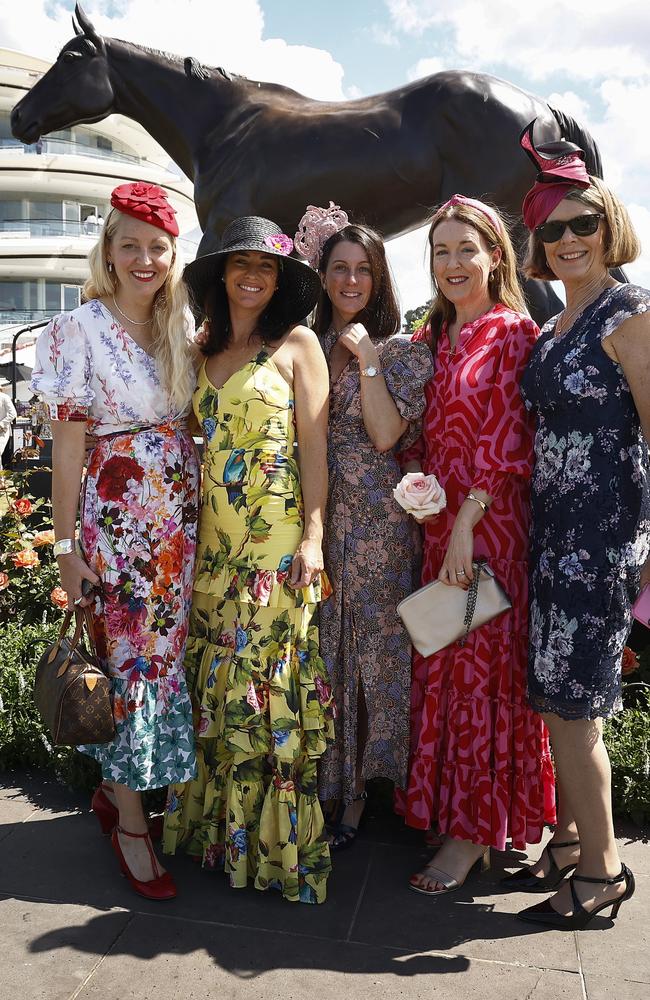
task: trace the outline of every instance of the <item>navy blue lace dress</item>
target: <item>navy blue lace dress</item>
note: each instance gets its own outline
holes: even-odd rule
[[[631,624],[630,608],[638,590],[639,572],[650,551],[650,490],[649,453],[624,371],[602,349],[601,342],[626,319],[650,309],[650,291],[631,285],[618,285],[603,292],[564,335],[554,337],[555,318],[544,326],[522,378],[522,396],[537,418],[532,498],[530,641],[528,676],[528,697],[532,708],[568,719],[608,717],[621,708],[621,656]]]

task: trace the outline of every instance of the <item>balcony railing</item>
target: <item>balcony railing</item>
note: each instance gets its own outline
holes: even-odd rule
[[[0,149],[5,149],[22,154],[45,155],[71,155],[84,156],[134,164],[152,162],[152,165],[161,166],[150,161],[143,157],[110,149],[105,149],[84,144],[74,140],[69,140],[45,138],[36,143],[30,145],[22,143],[19,139],[5,137],[0,139]]]
[[[63,311],[61,307],[54,309],[35,309],[31,310],[19,309],[4,309],[0,308],[0,326],[10,325],[22,325],[36,323],[40,321],[48,319]]]
[[[14,236],[23,237],[85,237],[91,239],[96,239],[101,230],[101,224],[75,221],[42,219],[10,219],[0,221],[0,240]],[[183,237],[178,239],[177,243],[182,250],[186,262],[193,260],[196,255],[198,242]]]

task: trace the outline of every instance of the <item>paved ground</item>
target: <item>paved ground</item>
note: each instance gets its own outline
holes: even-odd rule
[[[230,890],[222,873],[207,873],[182,857],[170,861],[182,893],[173,903],[151,904],[136,896],[117,874],[117,863],[84,799],[43,780],[0,775],[0,925],[2,929],[0,1000],[251,1000],[334,1000],[391,998],[453,1000],[647,1000],[650,996],[650,832],[632,827],[620,830],[621,855],[637,876],[637,894],[621,911],[616,923],[599,916],[586,932],[539,932],[515,919],[516,911],[534,900],[523,894],[501,894],[497,883],[504,867],[515,865],[521,855],[496,855],[492,870],[449,896],[433,900],[406,890],[407,877],[426,856],[419,836],[404,830],[380,802],[369,801],[368,820],[356,847],[338,854],[326,904],[316,907],[287,903],[274,894]]]

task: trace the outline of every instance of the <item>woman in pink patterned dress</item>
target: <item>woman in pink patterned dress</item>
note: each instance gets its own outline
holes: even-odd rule
[[[53,514],[61,581],[71,604],[89,604],[92,598],[82,596],[82,584],[88,581],[100,591],[92,606],[98,655],[111,677],[116,734],[110,743],[80,748],[101,763],[103,782],[93,796],[93,808],[105,832],[111,832],[114,850],[135,891],[148,898],[167,899],[177,894],[173,881],[153,855],[140,792],[192,779],[195,769],[191,708],[182,666],[191,598],[198,497],[198,461],[185,421],[195,380],[189,338],[191,327],[181,263],[176,252],[177,224],[163,189],[147,184],[126,184],[115,189],[103,232],[89,259],[91,276],[84,289],[85,305],[54,318],[38,340],[32,387],[50,407],[53,437]],[[74,544],[87,428],[96,437],[81,496],[79,553]]]
[[[435,895],[458,887],[488,847],[503,850],[509,837],[516,848],[540,841],[545,823],[554,821],[553,773],[544,725],[526,704],[528,507],[532,458],[532,430],[519,393],[519,379],[539,331],[526,312],[516,275],[514,251],[502,219],[488,205],[456,195],[434,214],[429,233],[435,296],[427,325],[415,338],[429,343],[435,359],[435,375],[425,388],[427,402],[421,439],[403,454],[406,470],[435,474],[447,493],[447,508],[425,525],[423,584],[435,579],[467,590],[473,574],[472,560],[484,556],[512,600],[512,609],[472,632],[464,646],[452,644],[427,659],[415,653],[413,667],[410,774],[407,794],[397,800],[408,825],[425,830],[436,824],[444,840],[433,861],[409,882],[414,890]]]

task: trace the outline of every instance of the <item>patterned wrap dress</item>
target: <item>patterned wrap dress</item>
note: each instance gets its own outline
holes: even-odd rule
[[[321,651],[336,695],[336,742],[326,753],[320,766],[319,793],[322,800],[341,797],[348,803],[355,795],[358,701],[361,693],[368,711],[368,734],[363,757],[363,778],[384,777],[405,788],[408,758],[411,645],[396,611],[397,604],[413,590],[419,566],[419,542],[416,522],[398,506],[391,492],[402,477],[394,451],[379,453],[368,437],[361,410],[359,364],[353,357],[331,389],[329,432],[329,494],[325,541],[325,565],[335,593],[321,606],[320,629]],[[398,410],[411,425],[400,442],[407,443],[418,436],[425,403],[424,386],[434,371],[429,347],[411,342],[409,338],[397,336],[377,345],[383,376]],[[332,330],[322,342],[328,359],[337,337]]]
[[[52,420],[85,420],[98,441],[90,454],[80,505],[80,543],[87,563],[101,579],[101,591],[92,610],[97,653],[111,678],[116,735],[110,743],[79,748],[101,763],[103,778],[141,791],[191,779],[196,770],[191,709],[183,665],[191,596],[197,520],[199,469],[195,446],[182,418],[175,414],[161,383],[155,360],[141,348],[98,300],[92,300],[72,312],[55,317],[39,337],[31,387],[48,404]]]
[[[424,473],[434,473],[446,491],[447,509],[425,527],[422,584],[435,580],[442,565],[456,514],[471,489],[483,489],[495,499],[488,512],[474,528],[474,555],[485,557],[512,601],[512,609],[470,633],[464,646],[453,643],[427,659],[414,652],[413,669],[411,739],[412,756],[407,795],[396,799],[408,825],[427,830],[435,821],[441,833],[503,850],[509,837],[517,850],[540,841],[545,823],[555,821],[554,780],[547,733],[540,717],[531,710],[526,701],[526,670],[528,635],[528,569],[529,479],[532,468],[532,425],[520,398],[519,379],[539,331],[533,321],[497,304],[485,314],[462,327],[453,353],[444,327],[438,344],[435,375],[426,388],[427,405],[421,438],[402,458],[420,460]],[[428,329],[414,336],[427,340]]]
[[[321,597],[321,581],[297,591],[285,582],[303,533],[303,509],[295,431],[293,391],[264,349],[217,390],[201,367],[193,404],[205,437],[205,462],[197,563],[186,664],[195,717],[199,771],[196,781],[175,788],[167,807],[163,849],[172,853],[180,845],[208,868],[225,867],[233,887],[244,888],[251,877],[257,889],[278,888],[289,901],[323,902],[331,863],[317,791],[317,763],[333,733],[333,700],[324,665],[319,655],[316,610]]]
[[[650,551],[650,467],[648,447],[623,369],[604,352],[601,342],[628,318],[650,309],[650,291],[631,285],[619,285],[602,293],[566,333],[554,337],[555,319],[545,325],[523,376],[521,393],[538,420],[535,442],[536,464],[532,483],[531,622],[528,688],[530,703],[537,712],[551,712],[566,719],[607,717],[621,709],[621,659],[631,624],[631,605],[638,591],[640,570]]]

